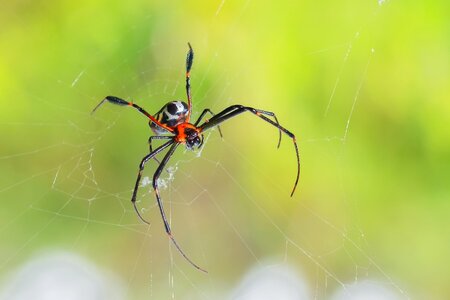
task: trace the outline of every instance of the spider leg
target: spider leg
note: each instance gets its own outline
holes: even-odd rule
[[[277,147],[278,148],[280,147],[282,135],[282,130],[278,127],[280,126],[277,118],[275,114],[272,112],[261,110],[249,107],[245,107],[241,105],[232,105],[214,116],[202,125],[204,125],[205,129],[208,128],[213,127],[216,125],[210,126],[206,126],[207,122],[214,122],[216,119],[225,117],[227,119],[232,117],[233,116],[227,117],[228,113],[229,114],[237,115],[247,110],[255,114],[264,119],[268,119],[261,115],[266,115],[274,118],[276,125],[275,125],[279,130],[279,137]],[[242,110],[241,111],[237,113],[233,113],[238,110]]]
[[[155,139],[171,139],[174,137],[168,136],[150,136],[149,141],[148,139],[149,144],[149,148],[150,152],[154,151],[152,149],[152,140]],[[153,158],[158,164],[159,166],[160,162],[159,159],[155,158],[157,157],[155,155]],[[166,171],[169,173],[171,172],[167,169]]]
[[[274,113],[269,112],[265,111],[256,109],[251,107],[247,107],[240,105],[234,105],[225,109],[221,112],[212,117],[212,118],[198,127],[201,132],[211,128],[217,126],[221,123],[242,113],[248,111],[259,117],[265,121],[276,127],[281,132],[283,132],[291,138],[293,142],[295,148],[297,159],[297,174],[293,189],[291,193],[291,198],[294,193],[298,183],[300,175],[300,158],[298,148],[296,141],[295,135],[285,128],[280,125],[277,120]],[[268,118],[264,115],[272,116],[276,119],[274,121]]]
[[[129,102],[117,97],[113,96],[108,96],[100,102],[92,111],[91,114],[92,114],[101,106],[106,102],[121,106],[131,106],[136,109],[141,113],[145,115],[148,118],[155,124],[160,127],[170,132],[173,132],[173,129],[165,125],[160,122],[154,117],[147,112],[147,111],[136,104]]]
[[[258,113],[273,117],[275,121],[276,125],[276,127],[278,127],[279,133],[279,137],[277,147],[278,148],[280,147],[282,135],[282,131],[279,127],[280,127],[278,120],[275,114],[275,113],[267,111],[255,109],[252,110],[255,110],[257,112],[256,114],[261,117],[263,116],[258,115]]]
[[[131,201],[138,216],[144,223],[151,224],[143,218],[138,209],[136,203],[136,198],[140,182],[144,168],[146,163],[156,155],[175,142],[174,141],[173,139],[172,139],[157,148],[149,154],[144,157],[141,162],[139,166],[139,170],[135,185],[133,192]]]
[[[153,152],[152,145],[152,140],[155,139],[171,139],[174,137],[170,136],[150,136],[149,141],[148,139],[149,147],[149,151],[150,153]],[[155,155],[153,158],[159,165],[160,163],[160,162],[156,157]]]
[[[187,54],[186,61],[186,91],[188,103],[188,112],[186,118],[186,122],[189,122],[192,110],[192,101],[190,83],[190,72],[193,62],[194,56],[194,52],[189,42],[188,44],[189,50]]]
[[[169,160],[173,154],[179,144],[180,143],[174,143],[168,151],[164,157],[154,175],[153,180],[153,187],[155,192],[156,198],[164,224],[166,232],[181,255],[193,266],[199,270],[207,273],[207,271],[203,269],[193,262],[184,252],[176,241],[172,234],[170,226],[165,214],[165,213],[159,192],[158,185],[158,179],[162,171]]]
[[[200,122],[206,114],[206,113],[210,113],[214,118],[215,114],[209,109],[207,108],[203,110],[203,111],[197,120],[193,125],[197,127]],[[219,133],[221,138],[223,138],[222,132],[221,131],[220,126],[217,126]],[[208,122],[208,121],[209,120],[205,121]]]

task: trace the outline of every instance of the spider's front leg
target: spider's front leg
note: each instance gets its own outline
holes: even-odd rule
[[[169,237],[181,255],[193,266],[199,270],[207,273],[207,271],[200,267],[191,260],[184,252],[178,244],[173,235],[171,230],[170,225],[166,217],[165,213],[159,192],[158,185],[158,180],[160,175],[171,157],[180,143],[174,143],[168,151],[164,157],[154,175],[153,180],[153,186],[158,206],[160,210],[160,213],[162,217],[166,232]]]
[[[214,118],[215,114],[209,109],[207,108],[203,110],[203,111],[197,120],[193,125],[197,127],[206,114],[206,113],[210,113]],[[223,137],[220,126],[217,126],[219,133],[221,138],[224,138]],[[208,121],[209,120],[205,121],[208,122]]]
[[[248,111],[254,114],[278,128],[279,133],[279,137],[277,147],[278,148],[280,147],[282,135],[282,131],[275,113],[250,107],[246,107],[242,105],[232,105],[219,113],[215,115],[209,120],[200,126],[198,126],[206,130],[212,127],[217,126],[221,123],[228,119],[232,118],[246,111]],[[273,117],[275,121],[273,121],[265,116]]]
[[[149,153],[149,154],[144,157],[139,165],[139,169],[138,174],[133,192],[131,201],[138,216],[144,223],[149,224],[151,224],[143,218],[138,209],[136,203],[137,191],[138,193],[139,186],[144,168],[146,163],[156,155],[165,149],[169,146],[175,142],[171,140],[170,140]]]
[[[279,137],[278,148],[280,145],[282,132],[289,136],[292,140],[294,145],[295,150],[297,159],[297,173],[293,189],[292,188],[291,197],[292,197],[294,193],[298,183],[300,175],[300,158],[297,144],[296,139],[294,134],[279,124],[279,123],[274,113],[241,105],[232,105],[214,116],[207,122],[205,122],[198,127],[199,131],[202,132],[218,125],[227,120],[237,116],[247,111],[257,116],[266,122],[277,128],[279,132]],[[270,116],[274,118],[274,120],[269,119],[267,116]]]

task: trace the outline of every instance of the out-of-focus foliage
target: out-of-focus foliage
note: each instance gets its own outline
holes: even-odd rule
[[[183,293],[194,286],[201,291],[232,285],[248,267],[267,256],[284,255],[288,238],[302,249],[288,245],[288,262],[303,270],[311,286],[332,292],[333,287],[357,278],[377,278],[410,295],[435,299],[448,295],[450,168],[450,25],[448,1],[373,1],[366,1],[22,1],[5,1],[0,11],[0,237],[0,274],[6,278],[11,270],[37,251],[58,247],[68,248],[121,275],[130,285],[129,295],[146,295],[151,273],[154,296]],[[178,167],[172,189],[163,191],[167,209],[173,211],[172,222],[177,236],[188,254],[211,271],[208,278],[194,272],[171,247],[177,268],[173,270],[161,222],[150,190],[143,191],[142,206],[151,208],[151,237],[145,226],[139,225],[128,200],[139,160],[146,154],[149,128],[140,115],[120,107],[104,107],[91,117],[90,111],[105,96],[111,94],[138,102],[153,113],[170,99],[184,99],[184,58],[189,40],[196,53],[192,77],[195,116],[206,106],[217,112],[231,104],[239,103],[276,112],[281,124],[296,134],[302,156],[302,174],[297,193],[290,200],[289,193],[295,176],[295,157],[289,137],[283,136],[282,147],[276,151],[277,131],[253,116],[243,116],[223,125],[224,141],[213,131],[199,160],[180,150],[171,162]],[[173,286],[166,287],[168,271],[178,276]],[[156,165],[150,162],[147,177]],[[176,272],[179,267],[190,280]]]

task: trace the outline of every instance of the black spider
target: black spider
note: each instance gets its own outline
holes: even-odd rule
[[[161,173],[178,146],[185,143],[187,149],[191,150],[202,147],[203,141],[203,132],[227,120],[247,111],[259,117],[279,130],[279,135],[278,148],[280,145],[282,131],[292,139],[295,147],[297,159],[297,173],[293,189],[290,196],[292,196],[295,190],[299,179],[300,171],[300,161],[298,149],[295,137],[292,133],[280,125],[274,113],[240,105],[233,105],[216,114],[209,109],[204,109],[195,123],[190,123],[192,108],[192,103],[190,85],[190,71],[192,66],[194,55],[191,45],[188,43],[189,49],[186,60],[186,90],[188,103],[180,101],[172,101],[163,106],[155,115],[151,115],[141,107],[133,103],[114,96],[108,96],[103,100],[94,108],[93,113],[104,103],[109,102],[117,105],[128,106],[132,106],[149,119],[149,125],[155,135],[149,138],[150,153],[143,158],[139,166],[139,171],[131,199],[137,214],[142,221],[149,224],[141,215],[136,205],[136,197],[145,164],[152,158],[156,160],[155,156],[167,148],[169,149],[161,161],[158,161],[159,165],[153,177],[153,188],[155,193],[158,206],[163,220],[166,232],[181,255],[192,265],[196,268],[206,273],[206,271],[193,262],[183,251],[176,241],[172,234],[171,229],[166,217],[158,188],[158,179]],[[168,141],[153,150],[152,145],[152,139],[163,139]],[[212,115],[211,119],[206,119],[200,126],[199,124],[207,113]],[[268,118],[273,116],[273,120]]]

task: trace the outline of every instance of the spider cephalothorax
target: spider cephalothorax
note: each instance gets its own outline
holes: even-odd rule
[[[280,125],[274,113],[241,105],[233,105],[214,115],[210,109],[204,109],[195,123],[190,123],[190,119],[192,110],[192,102],[190,88],[190,72],[193,61],[194,55],[191,45],[188,43],[189,49],[186,60],[186,90],[188,102],[187,104],[181,101],[173,101],[166,104],[154,115],[150,115],[146,110],[135,104],[114,96],[108,96],[103,100],[94,108],[93,112],[105,102],[109,102],[117,105],[130,106],[136,109],[148,118],[151,129],[156,135],[149,137],[149,143],[150,153],[143,158],[139,166],[139,170],[131,200],[138,216],[144,223],[150,224],[142,216],[136,205],[136,198],[145,164],[151,159],[155,159],[159,165],[153,176],[153,187],[166,232],[177,249],[186,260],[197,269],[206,272],[191,260],[183,251],[176,241],[172,234],[170,226],[165,214],[158,188],[158,179],[172,155],[180,144],[185,144],[187,148],[191,150],[202,146],[203,142],[203,132],[213,127],[217,127],[221,136],[219,124],[244,112],[250,112],[278,129],[279,133],[278,147],[280,146],[281,138],[281,134],[284,133],[292,139],[295,148],[297,160],[297,172],[295,182],[290,196],[292,196],[296,188],[299,179],[300,171],[300,159],[297,145],[295,135]],[[167,141],[153,150],[152,143],[154,139]],[[157,160],[155,156],[169,148],[161,161]],[[201,124],[200,123],[208,112],[212,117],[206,120]]]
[[[186,148],[190,150],[194,150],[196,148],[200,148],[203,143],[203,135],[202,135],[200,130],[192,124],[188,123],[182,123],[175,127],[174,133],[176,136],[175,140],[179,143],[184,143],[186,144]]]

